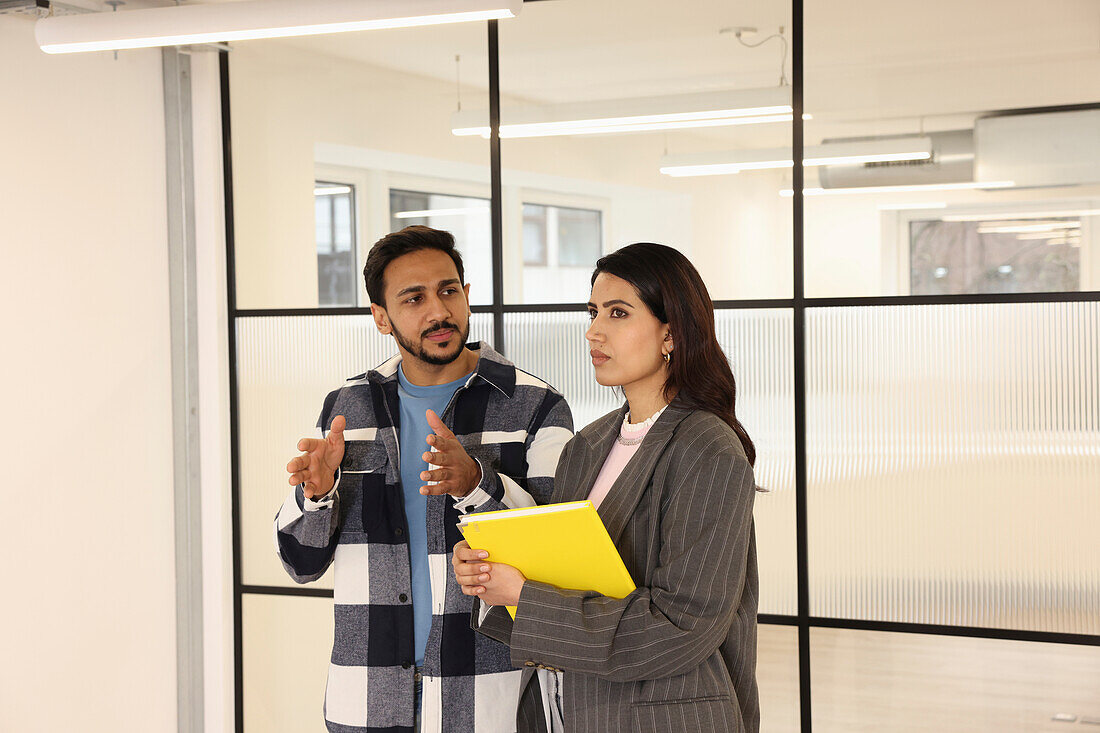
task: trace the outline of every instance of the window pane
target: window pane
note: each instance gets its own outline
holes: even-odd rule
[[[1081,220],[1054,217],[1044,220],[1007,220],[979,222],[910,221],[910,273],[912,294],[1057,292],[1078,290],[1080,282]]]
[[[523,204],[523,243],[524,265],[543,267],[547,265],[546,207],[532,204]]]
[[[1022,0],[975,0],[962,4],[936,0],[882,15],[848,0],[826,0],[805,5],[805,148],[807,157],[805,215],[805,291],[811,297],[1100,290],[1100,110],[1100,57],[1096,55],[1095,6],[1083,2],[1029,3]]]
[[[1100,302],[810,309],[807,314],[807,421],[811,613],[818,616],[1100,634],[1100,554],[1095,551],[1100,509]]]
[[[334,233],[334,250],[338,252],[350,252],[353,238],[352,219],[352,193],[333,197],[334,215],[333,229]]]
[[[315,195],[315,222],[317,251],[318,255],[329,254],[333,251],[333,225],[331,200],[326,196]]]
[[[1071,733],[1096,726],[1080,725],[1081,718],[1100,719],[1100,647],[835,629],[811,629],[813,730],[817,733],[849,733],[859,731],[962,733],[1053,733],[1065,729]],[[1059,712],[1072,715],[1076,725],[1053,720]]]
[[[291,489],[285,467],[300,438],[318,436],[316,422],[325,396],[348,378],[371,369],[397,352],[393,339],[379,334],[370,315],[338,316],[268,316],[237,319],[240,495],[242,579],[244,584],[291,586],[295,585],[283,569],[272,544],[272,519]],[[492,315],[475,313],[470,320],[470,340],[482,340],[492,344]],[[330,573],[312,585],[332,588]]]
[[[601,254],[601,213],[596,211],[562,207],[556,207],[558,222],[558,266],[578,266],[591,269]]]
[[[318,181],[315,185],[315,208],[317,217],[318,247],[317,267],[318,275],[318,306],[355,306],[358,280],[355,256],[352,245],[355,238],[353,208],[355,197],[355,188],[349,185]]]

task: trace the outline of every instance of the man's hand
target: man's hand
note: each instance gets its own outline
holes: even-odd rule
[[[491,605],[516,606],[526,579],[520,571],[510,565],[489,562],[487,551],[470,549],[468,542],[463,540],[453,547],[452,564],[456,579],[464,594],[481,598],[482,602]]]
[[[449,494],[456,499],[460,499],[468,495],[477,485],[481,478],[480,468],[477,462],[468,455],[453,433],[432,410],[426,410],[426,419],[435,434],[427,436],[426,441],[434,450],[422,453],[422,460],[435,466],[434,470],[423,471],[420,475],[420,480],[438,482],[420,487],[420,493],[424,495],[434,495]]]
[[[343,433],[346,426],[346,419],[340,414],[333,419],[328,435],[322,439],[303,438],[298,442],[297,448],[304,453],[287,463],[287,470],[290,474],[289,482],[292,487],[302,483],[305,497],[311,499],[323,497],[331,491],[335,482],[335,472],[342,460],[345,448]]]

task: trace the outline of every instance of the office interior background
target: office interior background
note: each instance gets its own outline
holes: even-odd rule
[[[332,578],[296,587],[283,572],[272,546],[271,520],[287,491],[284,467],[299,436],[311,434],[323,395],[394,352],[373,327],[360,274],[367,250],[382,234],[414,223],[455,232],[471,284],[472,334],[566,393],[578,428],[619,404],[617,395],[595,384],[583,338],[589,274],[597,257],[636,240],[677,246],[699,267],[716,302],[717,331],[739,381],[739,414],[758,447],[756,520],[762,589],[759,661],[763,731],[1087,732],[1100,723],[1100,7],[1090,0],[929,2],[914,6],[854,1],[541,0],[510,20],[232,43],[231,49],[146,50],[47,57],[34,43],[34,16],[20,7],[0,14],[0,170],[0,229],[7,266],[3,440],[10,470],[8,523],[0,541],[14,574],[1,612],[0,731],[117,731],[184,730],[318,731],[332,629]],[[172,199],[179,128],[189,136],[193,319],[188,348],[177,350]],[[770,112],[652,130],[623,125],[588,135],[521,124],[629,114],[677,114],[706,97]],[[192,504],[179,502],[181,428],[191,432]],[[180,532],[194,541],[189,565],[180,566]],[[181,397],[181,359],[194,381]]]

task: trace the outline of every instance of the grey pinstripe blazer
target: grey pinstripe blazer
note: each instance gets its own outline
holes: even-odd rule
[[[755,478],[736,434],[718,417],[674,401],[659,418],[598,509],[638,588],[621,600],[529,581],[524,585],[514,623],[503,608],[493,608],[477,630],[510,646],[512,663],[525,669],[523,695],[518,716],[521,733],[543,718],[534,670],[540,667],[563,670],[562,705],[568,733],[592,733],[688,731],[758,733],[759,703],[755,674],[758,585],[753,517]],[[553,502],[586,499],[611,448],[626,406],[591,423],[565,446],[556,471]],[[472,622],[476,625],[479,609],[475,603]]]

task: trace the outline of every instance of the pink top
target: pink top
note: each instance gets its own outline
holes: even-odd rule
[[[624,439],[638,442],[631,445],[624,445],[617,440],[613,445],[587,498],[598,508],[612,486],[640,447],[641,440],[648,432],[653,423],[663,410],[663,408],[643,423],[632,425],[625,422],[620,429],[620,436]]]

